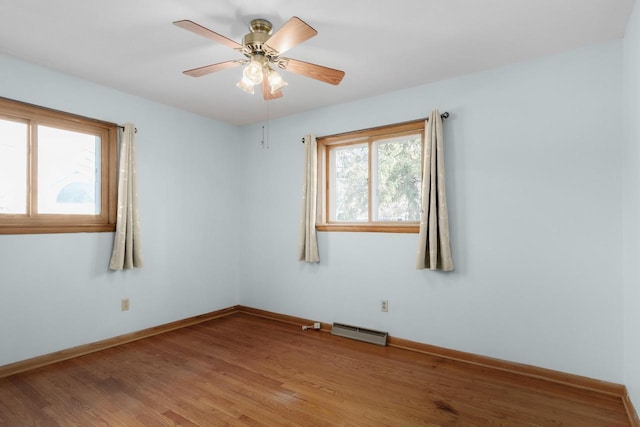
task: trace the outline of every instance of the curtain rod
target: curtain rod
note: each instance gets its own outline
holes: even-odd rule
[[[445,112],[440,115],[440,116],[442,119],[446,119],[450,117],[450,114],[447,112]],[[301,141],[304,145],[304,138],[302,138]],[[423,120],[428,121],[429,119],[428,117]],[[420,120],[419,118],[418,120]]]
[[[123,125],[117,125],[117,127],[124,131],[124,129],[125,129]],[[134,133],[137,133],[138,129],[137,131],[137,128],[134,128]]]

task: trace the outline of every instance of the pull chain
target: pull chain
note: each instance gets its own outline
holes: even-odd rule
[[[269,142],[269,120],[270,122],[269,113],[269,101],[263,101],[266,102],[266,128],[265,130],[265,125],[262,126],[262,139],[261,144],[263,149],[270,149]]]

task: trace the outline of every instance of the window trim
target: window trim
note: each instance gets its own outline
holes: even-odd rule
[[[370,144],[375,140],[398,136],[420,133],[422,138],[422,154],[424,153],[425,133],[425,119],[411,121],[326,136],[317,137],[318,179],[318,188],[316,230],[320,231],[341,232],[375,232],[398,233],[419,233],[419,221],[403,222],[385,222],[381,221],[361,222],[330,221],[329,191],[330,175],[329,165],[330,149],[336,146],[346,146],[366,142]],[[371,179],[369,179],[369,217],[371,218],[372,201],[371,194]],[[371,153],[369,159],[369,175],[371,178]],[[421,171],[423,167],[421,163]]]
[[[27,195],[29,199],[26,214],[0,214],[0,234],[36,234],[86,232],[115,232],[117,208],[117,151],[118,125],[90,118],[0,97],[0,118],[27,123],[28,128],[27,167]],[[37,202],[37,147],[30,142],[39,125],[50,126],[71,131],[86,132],[100,137],[100,215],[51,214],[40,214],[30,211]]]

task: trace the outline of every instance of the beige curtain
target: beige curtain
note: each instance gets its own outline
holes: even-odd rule
[[[135,147],[135,128],[134,124],[126,123],[121,134],[119,170],[117,220],[113,251],[109,268],[115,270],[139,268],[144,265],[141,257],[140,226],[138,207],[138,192]]]
[[[316,231],[317,185],[317,144],[315,136],[310,134],[305,136],[303,140],[305,147],[305,173],[303,185],[302,204],[302,209],[300,223],[300,233],[298,249],[298,260],[310,263],[316,263],[320,261],[318,251]]]
[[[453,259],[451,255],[448,216],[445,185],[445,173],[442,124],[442,119],[439,111],[434,109],[425,125],[425,147],[423,155],[422,204],[422,213],[420,222],[419,243],[417,257],[417,269],[424,269],[450,271],[454,269]]]

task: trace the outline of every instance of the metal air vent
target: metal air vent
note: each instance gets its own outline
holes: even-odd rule
[[[388,334],[387,332],[378,331],[334,322],[332,327],[331,334],[334,335],[353,339],[383,346],[386,346]]]

